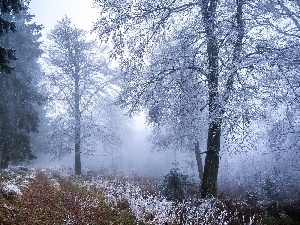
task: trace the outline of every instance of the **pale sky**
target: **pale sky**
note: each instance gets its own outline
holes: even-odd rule
[[[58,20],[59,20],[66,15],[71,18],[73,23],[79,28],[89,31],[91,28],[93,22],[96,22],[97,18],[97,9],[92,8],[92,0],[31,0],[30,6],[30,11],[35,17],[33,20],[35,23],[44,25],[44,29],[42,32],[44,40],[46,34],[54,27]]]

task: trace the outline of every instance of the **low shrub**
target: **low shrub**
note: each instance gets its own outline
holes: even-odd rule
[[[169,172],[169,173],[163,176],[162,184],[161,185],[162,195],[168,199],[169,200],[176,200],[181,201],[186,197],[188,189],[190,185],[190,183],[188,180],[188,175],[183,174],[185,173],[180,172],[178,168],[172,168]]]

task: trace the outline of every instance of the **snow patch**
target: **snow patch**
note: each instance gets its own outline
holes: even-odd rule
[[[3,184],[2,191],[3,193],[8,196],[17,195],[22,195],[21,191],[18,187],[18,186],[10,182],[6,182]]]

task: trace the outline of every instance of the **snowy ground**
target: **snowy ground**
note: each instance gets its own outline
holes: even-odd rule
[[[224,224],[224,225],[228,224],[236,219],[243,224],[258,224],[254,214],[247,217],[237,218],[241,215],[237,212],[233,215],[226,210],[226,206],[220,201],[216,199],[188,199],[182,202],[169,201],[160,195],[155,195],[148,192],[148,193],[141,189],[135,181],[123,181],[119,179],[106,179],[100,176],[92,178],[90,181],[85,181],[84,184],[87,187],[92,187],[94,186],[102,190],[107,202],[113,207],[117,208],[120,203],[128,204],[129,207],[137,219],[147,224],[165,224],[166,222],[169,224]]]
[[[101,190],[108,204],[113,208],[118,209],[129,208],[131,213],[136,217],[138,221],[148,224],[200,224],[229,224],[236,220],[241,224],[258,224],[262,217],[257,218],[255,211],[251,212],[250,206],[245,203],[231,203],[237,205],[234,205],[230,208],[221,201],[216,199],[203,199],[191,198],[181,202],[169,201],[159,193],[150,191],[151,187],[147,189],[144,184],[142,186],[136,179],[110,178],[100,175],[94,174],[85,180],[81,184],[83,188],[91,188],[95,187]],[[54,168],[54,171],[66,177],[70,176],[74,173],[72,169],[66,167]],[[237,210],[240,210],[249,207],[250,214],[243,215]],[[234,210],[237,212],[230,212],[227,210]]]
[[[6,177],[1,177],[2,183],[1,182],[2,188],[2,190],[3,194],[8,195],[22,195],[21,189],[27,187],[30,181],[30,180],[35,179],[35,176],[36,172],[35,168],[31,168],[14,166],[9,168],[2,171],[2,176],[6,175],[4,176]]]
[[[261,224],[262,216],[256,209],[241,201],[230,201],[214,199],[199,199],[192,197],[181,202],[169,201],[158,192],[148,190],[136,180],[120,178],[110,178],[96,174],[85,177],[74,177],[72,169],[65,167],[46,169],[42,169],[18,167],[12,167],[3,171],[5,175],[1,184],[2,193],[6,195],[22,195],[22,190],[25,190],[29,183],[35,178],[37,171],[39,171],[46,175],[52,187],[59,189],[60,184],[55,176],[63,177],[61,179],[71,179],[76,182],[76,185],[84,190],[98,189],[104,197],[106,203],[114,210],[120,211],[125,210],[133,214],[136,219],[136,224],[225,224],[245,224],[249,225],[256,224]]]

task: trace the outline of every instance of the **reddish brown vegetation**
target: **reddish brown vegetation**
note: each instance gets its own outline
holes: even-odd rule
[[[71,182],[63,179],[58,176],[55,177],[59,184],[59,186],[54,186],[45,174],[38,173],[36,179],[32,181],[30,185],[26,189],[22,190],[23,194],[14,198],[8,198],[5,196],[0,196],[0,217],[1,225],[5,225],[52,224],[74,224],[78,225],[95,224],[99,225],[110,224],[134,224],[136,219],[126,210],[119,211],[112,209],[104,203],[104,199],[98,189],[88,189],[79,188]]]

